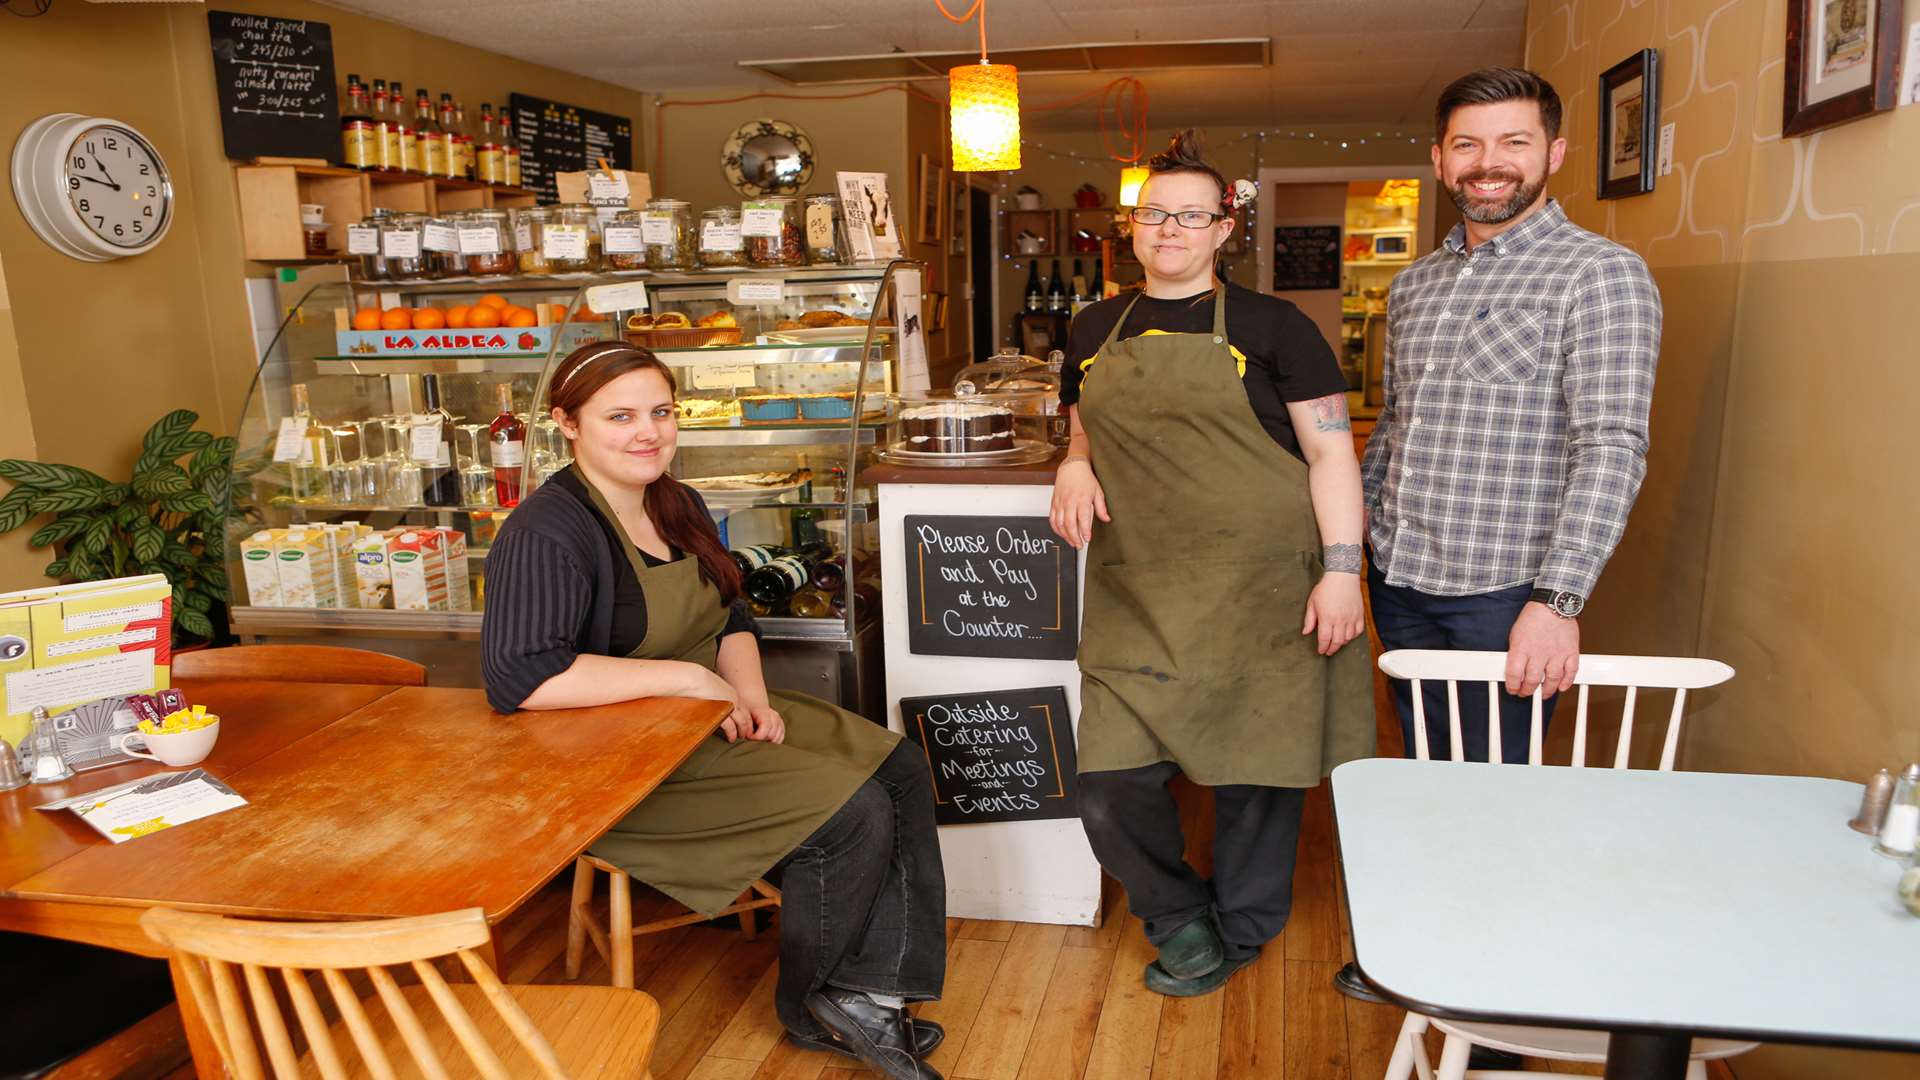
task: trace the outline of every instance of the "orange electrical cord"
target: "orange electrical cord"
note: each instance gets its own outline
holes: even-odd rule
[[[957,24],[963,24],[978,15],[979,20],[981,61],[984,64],[988,62],[988,55],[986,35],[985,0],[975,0],[972,6],[962,15],[956,16],[948,10],[942,0],[933,0],[944,17]]]
[[[1136,78],[1124,76],[1111,81],[1103,87],[1054,102],[1023,105],[1023,112],[1051,111],[1076,105],[1098,96],[1101,100],[1098,113],[1103,149],[1116,160],[1128,164],[1136,163],[1146,148],[1148,95],[1145,85]],[[1116,137],[1127,152],[1123,154],[1114,148]],[[1108,115],[1109,110],[1114,114],[1110,124]]]

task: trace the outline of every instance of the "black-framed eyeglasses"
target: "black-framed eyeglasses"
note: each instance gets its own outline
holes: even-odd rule
[[[1183,228],[1192,229],[1206,228],[1231,215],[1199,210],[1191,210],[1174,213],[1152,207],[1139,206],[1130,209],[1128,218],[1135,223],[1150,226],[1161,225],[1171,217]]]

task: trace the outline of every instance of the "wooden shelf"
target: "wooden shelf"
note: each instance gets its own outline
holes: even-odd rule
[[[470,181],[299,164],[236,165],[236,183],[240,195],[244,254],[251,260],[280,263],[351,262],[350,255],[316,259],[307,256],[299,208],[303,203],[325,206],[329,248],[345,252],[347,226],[361,222],[375,207],[432,214],[490,208],[525,208],[535,206],[539,195],[531,190]]]

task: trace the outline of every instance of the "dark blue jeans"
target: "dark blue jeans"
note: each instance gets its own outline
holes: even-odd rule
[[[1456,597],[1438,596],[1407,587],[1389,585],[1369,554],[1369,600],[1374,623],[1385,649],[1507,651],[1510,631],[1533,589],[1527,584],[1490,593]],[[1462,682],[1457,685],[1464,757],[1471,761],[1488,761],[1487,687],[1482,682]],[[1500,690],[1502,758],[1510,764],[1528,762],[1532,701]],[[1430,756],[1435,759],[1451,758],[1445,681],[1429,681],[1422,687]],[[1415,755],[1411,682],[1390,679],[1408,758]],[[1543,701],[1543,733],[1557,699],[1550,696]]]

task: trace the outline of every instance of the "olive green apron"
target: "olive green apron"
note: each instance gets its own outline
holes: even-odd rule
[[[1081,393],[1081,418],[1112,521],[1096,524],[1089,554],[1079,665],[1084,673],[1077,767],[1083,772],[1129,769],[1172,760],[1196,783],[1313,787],[1339,763],[1372,754],[1375,742],[1369,643],[1362,635],[1328,658],[1317,654],[1317,635],[1301,634],[1305,603],[1321,572],[1320,538],[1309,492],[1307,466],[1276,443],[1253,411],[1226,338],[1224,288],[1214,296],[1212,334],[1149,334],[1117,341],[1125,312],[1089,367]]]
[[[731,744],[717,731],[631,813],[591,847],[592,852],[697,912],[710,913],[725,907],[830,818],[876,770],[901,738],[866,719],[806,695],[770,689],[769,702],[786,723],[785,741],[779,744],[741,739]],[[647,619],[646,636],[629,658],[691,661],[714,670],[728,611],[715,588],[700,576],[698,559],[690,555],[658,567],[648,567],[603,496],[581,475],[596,508],[614,527],[644,591]]]

